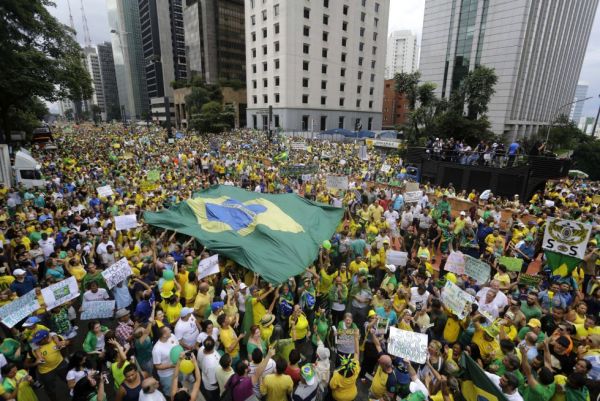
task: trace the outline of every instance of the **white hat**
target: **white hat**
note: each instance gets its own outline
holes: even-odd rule
[[[242,282],[241,284],[240,282],[240,289],[243,290],[247,288],[247,285],[246,284]]]
[[[15,276],[19,276],[27,274],[26,273],[26,271],[22,269],[16,269],[13,271],[13,275]]]
[[[395,273],[396,269],[396,266],[392,264],[387,264],[386,267],[386,269],[390,271],[391,273]]]
[[[465,211],[461,211],[460,214],[461,216],[465,216],[466,215]]]

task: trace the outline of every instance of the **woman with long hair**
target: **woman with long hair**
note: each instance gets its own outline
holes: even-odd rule
[[[68,387],[70,391],[70,395],[73,396],[73,390],[77,382],[88,374],[89,371],[88,366],[88,361],[87,354],[82,351],[76,351],[70,358],[68,366],[68,372],[66,378]]]

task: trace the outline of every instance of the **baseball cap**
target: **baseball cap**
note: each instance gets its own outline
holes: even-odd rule
[[[37,344],[44,339],[49,336],[49,331],[47,330],[41,330],[37,332],[36,332],[32,339],[33,344]]]
[[[185,307],[181,309],[180,313],[180,317],[184,317],[188,315],[193,313],[194,309],[193,308]]]
[[[541,323],[539,319],[533,318],[529,320],[527,324],[528,326],[533,328],[537,328],[541,327]]]
[[[214,312],[224,307],[224,302],[219,301],[211,303],[211,308],[213,312]]]
[[[315,379],[315,373],[311,365],[309,364],[305,364],[301,369],[301,375],[306,382],[307,386],[311,386],[315,384],[316,377]]]
[[[242,290],[247,288],[247,285],[244,283],[240,283],[240,289]]]
[[[392,264],[388,264],[387,266],[386,264],[386,269],[393,273],[396,271],[396,266]]]
[[[460,214],[462,216],[466,216],[466,215],[465,211],[461,211]]]
[[[371,317],[376,316],[376,312],[374,310],[370,310],[368,313],[368,317]]]
[[[15,276],[19,276],[24,275],[26,274],[25,270],[21,269],[16,269],[13,271],[13,275]]]
[[[31,327],[41,321],[39,317],[35,316],[32,316],[28,318],[27,319],[22,325],[22,327]]]

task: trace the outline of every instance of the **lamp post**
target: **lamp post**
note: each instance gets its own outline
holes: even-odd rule
[[[577,100],[569,102],[564,104],[558,108],[552,121],[551,120],[550,126],[548,130],[545,142],[547,143],[548,141],[550,132],[553,127],[554,123],[559,115],[559,113],[564,107],[577,103],[591,99],[592,97],[588,97],[586,98]],[[599,114],[600,112],[600,107],[599,109]]]
[[[596,128],[598,123],[598,119],[600,118],[600,106],[599,104],[597,115],[594,124],[592,132],[592,137],[596,136],[595,135]],[[600,98],[600,93],[599,96],[598,94],[599,98]]]

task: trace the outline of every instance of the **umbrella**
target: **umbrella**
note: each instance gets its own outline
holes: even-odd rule
[[[582,171],[578,170],[569,170],[568,175],[571,176],[582,178],[589,178],[589,175],[586,173]]]

